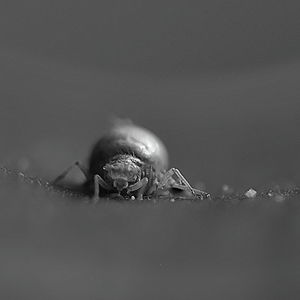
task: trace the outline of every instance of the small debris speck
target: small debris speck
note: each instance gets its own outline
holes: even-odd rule
[[[257,194],[256,190],[255,190],[251,188],[245,193],[245,195],[246,197],[251,198],[255,198]]]

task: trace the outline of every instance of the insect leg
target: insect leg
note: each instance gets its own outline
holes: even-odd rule
[[[70,171],[75,167],[77,167],[82,173],[85,177],[87,179],[88,177],[87,172],[85,168],[81,163],[80,161],[76,161],[67,168],[57,177],[52,181],[53,186],[65,178]]]
[[[141,188],[138,190],[137,195],[137,200],[143,200],[143,196],[147,186],[148,180],[148,178],[146,177],[141,180],[141,181],[143,180],[144,182]]]
[[[157,179],[154,179],[153,183],[152,184],[147,192],[148,195],[155,195],[153,196],[157,197],[158,187],[158,183]]]
[[[103,179],[100,175],[96,174],[95,176],[94,174],[94,194],[93,198],[95,202],[97,202],[99,198],[99,194],[100,190],[99,188],[100,186],[105,189],[108,190],[112,189],[111,188]]]
[[[149,178],[145,177],[136,183],[132,185],[127,188],[127,191],[130,192],[138,190],[137,194],[137,198],[138,200],[142,200],[143,196],[143,194],[147,185],[149,180],[147,179]]]
[[[192,187],[186,179],[177,168],[171,168],[170,170],[166,172],[160,182],[159,187],[160,189],[164,187],[165,187],[168,183],[171,188],[173,188],[190,191],[195,197],[200,197],[201,199],[209,197],[209,194],[205,192],[192,188]],[[180,182],[178,184],[176,181],[170,182],[174,175],[176,175]]]
[[[205,192],[198,189],[192,188],[193,191],[196,196],[203,199],[203,198],[207,198],[210,197],[210,194]],[[172,186],[170,187],[182,190],[187,190],[191,191],[190,188],[181,184],[178,184],[174,183],[170,185]]]
[[[149,178],[145,177],[144,178],[132,185],[128,187],[127,186],[127,191],[130,192],[135,191],[141,188],[147,184],[148,183],[148,179]]]

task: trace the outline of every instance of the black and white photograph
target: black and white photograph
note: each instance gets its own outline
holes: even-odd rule
[[[204,300],[300,299],[300,87],[300,2],[290,0],[232,1],[212,1],[80,0],[24,1],[3,1],[0,5],[0,293],[0,299],[25,300],[87,299],[122,300]]]

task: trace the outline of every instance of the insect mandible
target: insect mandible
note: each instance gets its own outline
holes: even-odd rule
[[[175,191],[185,191],[195,198],[203,199],[209,197],[209,193],[193,188],[177,168],[168,169],[168,154],[166,148],[161,140],[151,132],[130,122],[119,123],[113,126],[97,141],[92,150],[89,159],[88,168],[84,167],[78,160],[57,177],[52,183],[57,184],[67,175],[74,166],[77,166],[85,176],[86,180],[83,186],[84,191],[90,195],[96,200],[99,196],[114,195],[124,198],[141,199],[145,196],[156,197],[167,192]]]

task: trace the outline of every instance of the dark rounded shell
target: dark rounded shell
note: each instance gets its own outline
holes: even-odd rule
[[[132,155],[138,158],[146,164],[150,165],[158,172],[168,168],[168,154],[166,148],[160,139],[150,131],[141,127],[131,124],[120,124],[122,125],[117,125],[110,129],[95,145],[91,153],[89,163],[89,170],[90,174],[103,174],[103,166],[115,156],[121,154],[127,154]]]

